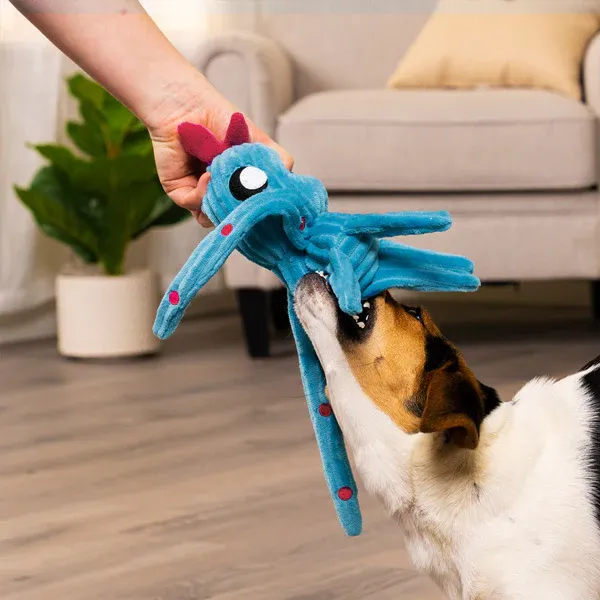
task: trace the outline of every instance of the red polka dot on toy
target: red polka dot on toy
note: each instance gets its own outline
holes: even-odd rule
[[[230,235],[233,230],[233,225],[231,224],[226,224],[222,229],[221,231],[222,235],[226,236]]]
[[[304,231],[304,230],[306,226],[306,217],[302,217],[300,225],[300,231]]]
[[[332,413],[332,409],[330,405],[326,403],[324,403],[319,406],[318,411],[321,416],[325,417],[329,417]]]
[[[338,490],[338,497],[343,501],[347,501],[351,499],[353,495],[353,494],[352,490],[348,487],[343,487]]]
[[[174,290],[169,293],[169,300],[170,304],[175,305],[179,304],[180,298],[180,294],[176,291]]]

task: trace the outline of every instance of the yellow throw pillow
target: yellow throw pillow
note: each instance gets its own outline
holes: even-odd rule
[[[434,13],[387,83],[389,88],[433,88],[468,89],[483,86],[506,88],[533,88],[553,90],[575,99],[581,100],[580,74],[582,61],[588,44],[600,28],[600,17],[596,14],[535,12],[439,11]]]

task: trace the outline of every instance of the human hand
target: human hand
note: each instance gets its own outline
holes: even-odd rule
[[[11,0],[24,15],[54,43],[83,69],[133,112],[146,125],[152,138],[158,174],[165,191],[175,203],[192,211],[201,225],[210,226],[210,222],[201,211],[202,200],[210,178],[185,152],[179,141],[177,129],[181,122],[187,121],[204,125],[218,137],[224,137],[231,115],[237,111],[169,41],[148,15],[138,0],[112,0],[107,11],[90,11],[83,8],[57,12],[55,0]],[[252,141],[265,143],[277,150],[288,168],[292,167],[291,156],[271,140],[267,134],[248,121]]]
[[[232,114],[238,111],[235,106],[222,96],[206,81],[200,90],[168,114],[150,122],[148,126],[153,144],[158,174],[165,191],[175,203],[191,211],[199,223],[207,228],[213,225],[201,209],[203,200],[211,175],[205,171],[205,166],[198,164],[197,160],[187,155],[180,142],[177,129],[179,124],[186,121],[203,125],[213,132],[220,139],[224,138]],[[252,141],[263,143],[273,148],[278,152],[286,166],[291,170],[293,163],[291,155],[278,145],[264,132],[255,126],[251,121],[247,120]]]

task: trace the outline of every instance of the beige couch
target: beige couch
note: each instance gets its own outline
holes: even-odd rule
[[[589,46],[583,70],[585,105],[544,90],[394,91],[384,90],[385,81],[428,17],[424,14],[372,10],[371,14],[353,14],[344,9],[307,13],[275,11],[270,3],[261,13],[259,0],[248,27],[213,38],[204,45],[197,62],[213,83],[294,155],[297,171],[319,177],[330,190],[331,210],[354,212],[447,209],[453,214],[454,226],[449,232],[410,239],[410,244],[469,256],[476,263],[476,273],[485,282],[562,279],[600,279],[600,205],[598,191],[598,145],[597,118],[600,113],[600,36]],[[228,261],[225,274],[228,285],[238,291],[251,355],[268,354],[267,293],[282,287],[274,276],[237,255]]]

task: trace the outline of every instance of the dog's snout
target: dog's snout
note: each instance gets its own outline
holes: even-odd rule
[[[337,303],[324,274],[312,273],[303,277],[298,284],[294,296],[294,302],[296,313],[308,334],[326,330],[334,333],[337,328],[337,316],[336,311]]]
[[[329,293],[331,289],[329,284],[325,277],[317,273],[311,273],[304,276],[300,281],[298,285],[297,291],[304,293],[313,294],[323,292]]]

